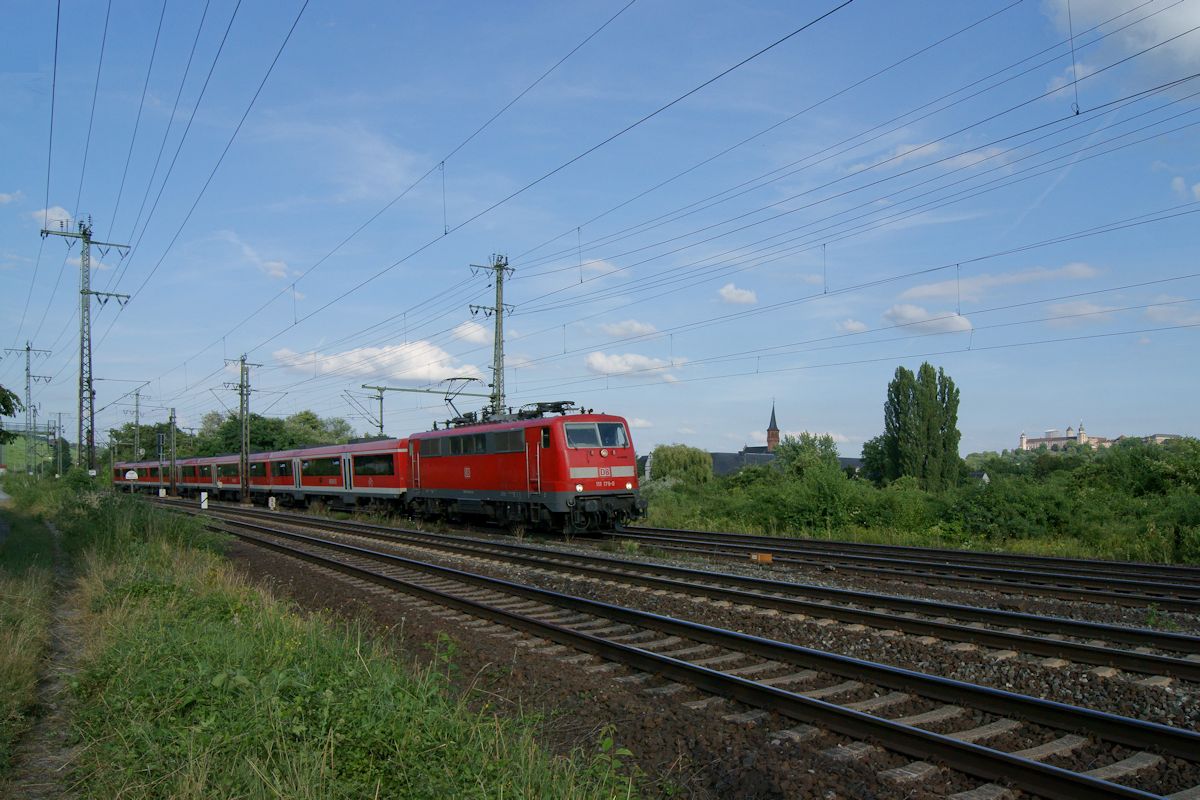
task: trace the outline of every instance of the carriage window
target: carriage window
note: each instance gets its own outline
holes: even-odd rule
[[[600,440],[595,423],[566,423],[565,427],[568,445],[570,447],[600,447]]]
[[[620,423],[598,423],[597,427],[599,431],[601,446],[613,448],[622,448],[630,446],[625,430],[624,425]]]
[[[226,464],[217,464],[217,476],[223,478],[237,478],[239,474],[238,463],[228,463]]]
[[[159,467],[150,467],[150,477],[155,478],[159,477]]]
[[[211,480],[211,465],[199,465],[197,469],[198,469],[199,478],[206,480]]]
[[[179,467],[179,480],[184,480],[189,481],[194,479],[194,467],[189,465],[190,466],[183,466]]]
[[[266,477],[266,462],[251,462],[249,465],[249,475],[252,477]]]
[[[288,460],[279,461],[273,462],[272,469],[274,475],[278,477],[290,477],[292,474],[292,463]]]
[[[301,462],[301,472],[303,476],[310,477],[339,476],[341,473],[341,457],[314,459]]]
[[[392,454],[384,454],[380,455],[373,455],[357,456],[353,457],[354,474],[358,476],[395,475],[395,469],[394,458]]]

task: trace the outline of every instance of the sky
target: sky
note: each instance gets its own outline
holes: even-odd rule
[[[130,248],[92,248],[91,288],[131,297],[92,305],[97,439],[131,418],[131,390],[143,382],[143,419],[162,420],[173,406],[183,427],[236,404],[237,357],[251,361],[252,410],[274,416],[309,408],[370,432],[366,384],[435,389],[452,376],[490,381],[492,320],[469,309],[496,302],[485,264],[504,254],[513,270],[504,287],[507,404],[563,399],[628,418],[639,451],[673,441],[724,452],[763,442],[773,402],[783,433],[830,433],[845,456],[882,431],[886,386],[897,367],[942,366],[959,387],[962,453],[1015,447],[1019,435],[1084,423],[1092,435],[1198,434],[1200,321],[1200,0],[1073,0],[1066,0],[718,2],[670,0],[424,4],[143,0],[5,2],[0,39],[0,346],[0,385],[24,392],[25,343],[51,352],[32,361],[40,420],[60,412],[74,441],[79,357],[79,243],[39,230],[71,230],[90,218],[94,239]],[[386,393],[385,432],[405,436],[449,415],[439,394]],[[461,397],[462,412],[485,401]]]

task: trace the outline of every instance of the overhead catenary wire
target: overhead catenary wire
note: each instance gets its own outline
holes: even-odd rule
[[[329,251],[300,274],[291,284],[292,288],[328,260],[424,181],[432,173],[461,150],[573,55],[625,12],[637,0],[629,0],[620,10],[609,18],[499,110],[454,147],[437,164],[415,180],[396,196],[340,241]],[[222,338],[231,335],[277,300],[286,289],[273,296],[223,334]],[[189,357],[183,363],[193,360],[216,345],[221,340],[217,339]],[[450,233],[447,226],[442,235]],[[299,319],[294,317],[294,324],[299,324]]]
[[[54,49],[51,83],[50,112],[47,151],[46,176],[43,212],[43,226],[48,225],[49,203],[49,196],[53,147],[57,79],[58,51],[61,17],[61,0],[56,3]],[[36,282],[45,240],[41,239],[24,306],[14,341],[14,348],[20,339]]]

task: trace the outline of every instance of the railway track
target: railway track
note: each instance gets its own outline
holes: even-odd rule
[[[776,732],[781,738],[808,739],[823,736],[820,728],[857,740],[828,751],[832,758],[866,758],[881,745],[893,752],[935,761],[986,781],[1004,781],[1035,795],[1050,797],[1153,797],[1166,790],[1178,798],[1200,797],[1200,735],[1193,732],[964,683],[574,596],[252,522],[227,519],[222,524],[242,539],[304,561],[522,632],[552,645],[531,648],[549,655],[562,646],[584,653],[564,660],[662,696],[700,692],[699,707],[718,695],[748,705],[752,710],[731,716],[735,722],[773,714],[802,724]],[[919,780],[937,769],[922,759],[890,770],[896,781]],[[987,784],[970,796],[985,796],[992,788]],[[621,665],[632,672],[617,678]]]
[[[1024,595],[1036,595],[1076,601],[1103,603],[1200,614],[1200,579],[1177,573],[1147,577],[1113,577],[1111,573],[1123,574],[1124,563],[1114,562],[1107,575],[1080,571],[1051,571],[1034,567],[996,566],[986,564],[936,561],[924,556],[913,557],[897,554],[884,555],[856,552],[857,545],[846,545],[845,550],[809,546],[806,539],[797,544],[789,539],[675,531],[656,532],[652,529],[626,528],[613,533],[610,537],[645,543],[665,551],[742,559],[753,553],[770,554],[775,563],[805,568],[834,567],[839,570],[927,584],[968,586]]]
[[[750,544],[795,545],[823,550],[905,558],[912,561],[953,564],[957,563],[1021,569],[1030,568],[1064,574],[1076,574],[1106,577],[1116,572],[1125,577],[1145,578],[1156,581],[1200,584],[1200,566],[1112,561],[962,550],[840,541],[799,537],[783,537],[732,533],[722,533],[644,526],[628,526],[618,531],[618,535],[629,533],[648,533],[671,536],[708,537]]]
[[[564,552],[516,543],[508,543],[268,511],[214,507],[212,513],[229,518],[250,516],[279,523],[345,533],[389,543],[423,547],[449,553],[604,580],[765,609],[922,636],[1048,658],[1119,669],[1132,673],[1200,682],[1200,637],[1180,634],[920,600],[626,560],[608,556]]]

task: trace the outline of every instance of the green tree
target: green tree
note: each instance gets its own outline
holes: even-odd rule
[[[697,484],[707,483],[713,479],[711,455],[706,451],[680,444],[656,446],[651,454],[650,474],[653,481],[674,478],[684,483]]]
[[[798,436],[785,435],[775,450],[777,461],[787,473],[800,476],[815,467],[822,466],[839,469],[838,452],[836,444],[829,434],[812,434],[808,432],[803,432]]]
[[[922,364],[916,374],[902,366],[898,368],[887,390],[882,441],[872,445],[870,456],[881,463],[883,478],[889,482],[904,476],[916,477],[924,489],[938,491],[957,484],[960,472],[958,449],[961,434],[957,428],[959,390],[941,368],[936,370],[928,362]]]
[[[24,407],[15,393],[0,385],[0,417],[6,417],[13,416]],[[0,444],[5,444],[14,440],[17,435],[11,432],[5,430],[2,424],[0,424]]]

